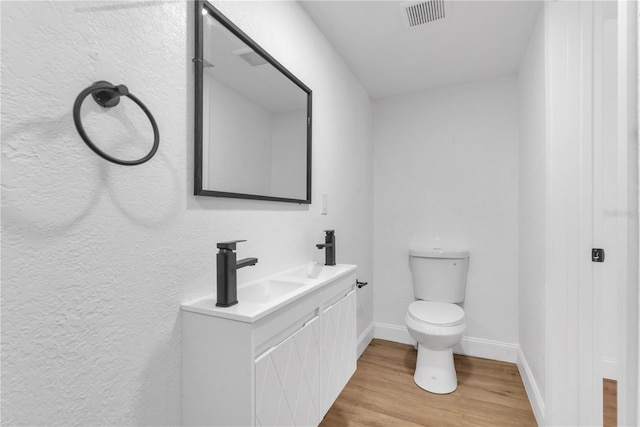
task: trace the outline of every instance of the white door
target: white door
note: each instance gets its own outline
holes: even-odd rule
[[[565,2],[545,2],[545,70],[546,151],[547,159],[546,203],[545,358],[545,425],[598,425],[602,423],[602,386],[604,350],[617,358],[615,373],[618,379],[618,422],[622,425],[637,425],[638,349],[638,213],[637,92],[637,2],[617,1],[615,70],[602,62],[613,53],[604,51],[608,32],[606,6],[600,1]],[[615,73],[615,100],[604,100],[605,77]],[[591,248],[606,245],[604,264],[595,265],[591,260]],[[603,211],[609,203],[615,203],[614,211],[603,218]],[[611,329],[617,330],[615,337],[606,336]],[[614,307],[616,320],[612,322],[610,310]],[[615,130],[605,123],[615,121]]]
[[[618,425],[638,425],[638,324],[638,101],[637,97],[638,71],[637,55],[638,51],[638,6],[636,1],[618,1],[617,22],[617,178],[617,203],[620,211],[616,220],[616,251],[620,256],[616,267],[618,279],[617,299],[618,361]]]
[[[636,36],[634,26],[630,25],[630,18],[637,16],[632,2],[596,2],[594,12],[594,82],[593,233],[594,247],[605,249],[604,262],[592,264],[597,314],[594,334],[600,344],[594,348],[595,357],[602,362],[594,367],[594,377],[618,380],[618,425],[636,425],[637,388],[637,261],[637,198],[629,191],[637,186],[637,142],[634,134],[636,109],[630,104],[638,105],[634,95],[634,81],[637,71],[634,66],[635,60],[630,44]],[[599,404],[594,407],[599,411],[603,405]]]

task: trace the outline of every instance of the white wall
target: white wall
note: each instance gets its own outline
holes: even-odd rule
[[[202,167],[207,170],[209,181],[203,185],[204,189],[239,193],[272,195],[272,165],[271,158],[274,115],[206,73],[203,78],[203,103],[210,104],[204,109],[209,111],[203,125],[203,145],[207,145],[208,156]]]
[[[375,236],[374,257],[376,290],[374,308],[376,322],[406,329],[404,319],[408,305],[413,301],[412,283],[408,263],[408,250],[411,245],[417,245],[467,248],[471,251],[464,307],[468,326],[465,336],[515,345],[518,341],[518,228],[517,224],[518,196],[518,104],[515,77],[509,76],[384,100],[374,103],[374,232]]]
[[[271,145],[272,149],[271,156],[271,194],[281,197],[304,199],[306,195],[306,182],[307,148],[306,143],[307,128],[306,123],[307,113],[306,109],[273,114],[273,128]]]
[[[8,425],[175,425],[179,423],[180,369],[180,303],[215,291],[215,242],[245,237],[238,256],[258,256],[259,264],[239,271],[240,283],[323,256],[313,245],[323,240],[323,229],[336,228],[338,262],[359,264],[358,277],[366,281],[372,279],[372,186],[371,105],[364,90],[296,2],[221,2],[218,7],[314,91],[313,204],[309,206],[241,200],[193,197],[193,108],[192,35],[193,3],[189,2],[2,2],[2,422]],[[80,90],[101,79],[127,84],[155,115],[161,134],[160,150],[151,161],[135,168],[109,164],[90,151],[78,137],[71,116],[72,103]],[[104,114],[88,100],[84,108],[98,118],[85,125],[89,133],[113,136],[112,126],[138,113],[125,100],[105,126]],[[372,288],[359,290],[358,334],[372,321]],[[121,135],[151,138],[143,117],[123,127]],[[318,202],[321,192],[328,192],[331,201],[329,215],[321,216]]]
[[[544,402],[545,373],[545,275],[546,267],[544,254],[546,249],[546,160],[545,85],[544,14],[541,12],[538,16],[520,67],[518,75],[520,136],[519,141],[519,214],[518,218],[519,236],[519,340],[521,357],[530,372],[522,372],[531,401],[535,401],[538,392],[538,404]],[[535,415],[543,416],[542,410]]]

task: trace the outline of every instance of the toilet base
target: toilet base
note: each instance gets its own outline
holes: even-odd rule
[[[452,348],[444,350],[431,350],[419,344],[414,380],[417,385],[423,389],[432,393],[441,394],[447,394],[456,390],[457,386],[457,377],[454,364]]]

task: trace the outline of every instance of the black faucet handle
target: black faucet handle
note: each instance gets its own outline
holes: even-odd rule
[[[232,240],[234,241],[221,242],[217,243],[217,248],[219,249],[236,250],[236,243],[242,242],[246,242],[246,240]]]

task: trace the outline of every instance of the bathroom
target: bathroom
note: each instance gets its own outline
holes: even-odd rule
[[[181,425],[182,304],[216,292],[216,243],[244,238],[237,257],[259,257],[257,265],[239,270],[238,283],[246,283],[324,257],[316,247],[324,238],[323,230],[335,229],[338,262],[357,265],[357,278],[370,284],[357,290],[356,333],[359,355],[372,338],[406,343],[409,338],[402,319],[412,299],[408,254],[410,245],[466,247],[471,252],[465,306],[468,328],[458,353],[515,363],[524,355],[539,392],[528,397],[540,424],[571,425],[596,416],[583,407],[594,401],[589,381],[580,377],[590,360],[576,363],[577,343],[561,338],[595,323],[594,316],[581,317],[581,327],[560,315],[570,307],[571,315],[583,308],[566,295],[577,295],[575,262],[568,247],[582,236],[574,225],[574,195],[576,163],[546,163],[545,156],[573,159],[573,146],[560,144],[540,148],[531,141],[560,137],[560,123],[543,135],[544,102],[551,103],[554,92],[545,92],[543,48],[557,46],[542,36],[559,37],[567,21],[556,3],[534,4],[522,23],[528,27],[511,64],[495,74],[375,99],[335,45],[318,23],[324,10],[328,15],[341,2],[215,1],[213,5],[313,90],[311,204],[194,196],[194,10],[192,1],[2,2],[2,422],[7,425]],[[125,85],[152,110],[161,135],[158,152],[150,161],[132,168],[111,164],[88,150],[75,129],[71,107],[79,92],[99,79]],[[628,269],[636,272],[635,288],[619,289],[618,300],[627,291],[629,306],[619,306],[619,327],[629,333],[617,367],[627,374],[617,379],[629,398],[618,420],[637,425],[637,195],[631,192],[626,206],[615,205],[618,222],[626,219],[629,228]],[[146,141],[153,135],[144,116],[132,105],[126,113],[84,123],[87,129],[108,141],[117,139]],[[632,2],[619,2],[633,30],[638,15]],[[546,83],[565,84],[564,75],[550,74]],[[634,188],[637,184],[637,161],[628,165]],[[550,56],[560,64],[563,52],[550,49]],[[142,154],[148,142],[133,142]],[[569,274],[560,268],[572,259]],[[499,9],[501,1],[485,5]]]

